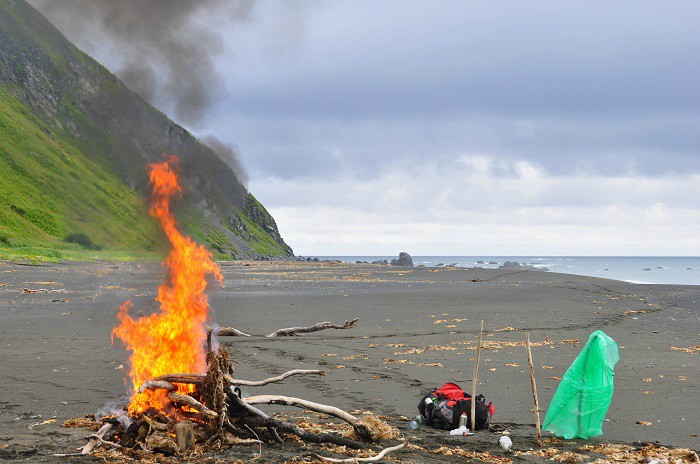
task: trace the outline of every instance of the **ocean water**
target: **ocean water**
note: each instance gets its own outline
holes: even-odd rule
[[[411,256],[415,265],[435,266],[440,264],[471,268],[478,267],[496,269],[506,261],[516,261],[555,272],[614,279],[641,284],[667,284],[700,285],[700,257],[588,257],[566,256]],[[352,263],[359,261],[391,260],[398,256],[319,256],[320,259],[335,259]]]

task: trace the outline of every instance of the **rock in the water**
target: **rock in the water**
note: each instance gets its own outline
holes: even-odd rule
[[[399,255],[398,259],[392,259],[390,263],[391,265],[396,266],[400,266],[413,267],[414,265],[411,257],[408,253],[404,252],[400,252]]]
[[[499,266],[499,269],[522,270],[550,271],[549,269],[544,267],[537,267],[532,265],[526,264],[522,264],[516,261],[510,262],[512,261],[506,261],[503,265]]]

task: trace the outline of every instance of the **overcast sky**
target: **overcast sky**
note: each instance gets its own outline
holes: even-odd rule
[[[193,22],[206,28],[207,34],[191,34],[201,48],[210,43],[212,102],[186,124],[199,137],[210,135],[237,147],[252,191],[275,217],[282,235],[298,255],[394,255],[403,250],[415,255],[700,255],[700,3],[696,1],[654,2],[363,1],[227,2],[209,0],[209,7],[192,12]],[[125,62],[110,44],[109,31],[90,41],[64,30],[71,39],[116,72]],[[179,109],[168,89],[148,96],[166,112]],[[188,41],[186,28],[176,39]],[[167,66],[153,58],[153,67]],[[232,12],[231,4],[246,7]]]

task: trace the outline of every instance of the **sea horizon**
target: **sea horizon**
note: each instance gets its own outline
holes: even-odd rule
[[[482,267],[488,269],[496,269],[507,261],[513,261],[540,269],[560,273],[613,279],[638,284],[700,285],[700,257],[690,256],[562,256],[532,255],[479,255],[469,256],[447,255],[412,255],[414,266],[436,266],[440,265],[470,268]],[[352,263],[363,261],[369,262],[395,259],[398,255],[312,255],[320,259],[337,260]]]

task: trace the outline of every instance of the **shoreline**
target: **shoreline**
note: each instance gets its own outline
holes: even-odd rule
[[[545,410],[561,377],[592,331],[602,329],[620,345],[621,360],[616,369],[615,393],[602,436],[577,444],[654,442],[700,450],[696,429],[699,406],[684,400],[697,396],[698,375],[697,352],[691,351],[698,341],[700,286],[646,285],[549,272],[448,268],[421,268],[291,261],[219,262],[225,278],[223,287],[209,286],[212,322],[262,336],[282,327],[312,324],[327,320],[337,323],[358,317],[360,326],[351,330],[329,330],[294,338],[219,338],[237,361],[236,374],[245,379],[260,379],[293,368],[320,368],[327,371],[322,379],[301,379],[259,390],[307,398],[349,410],[362,409],[395,418],[416,416],[420,395],[451,380],[468,390],[478,321],[484,319],[488,348],[482,351],[478,391],[497,406],[493,422],[510,428],[515,450],[532,447],[534,424],[526,354],[519,344],[528,330],[535,345],[533,351],[540,402]],[[0,361],[0,375],[7,380],[5,397],[0,402],[1,443],[14,450],[36,449],[24,462],[53,462],[49,455],[79,447],[85,431],[59,428],[61,421],[91,413],[125,392],[122,379],[128,354],[120,347],[109,344],[117,306],[129,298],[137,311],[153,311],[155,294],[164,272],[154,263],[71,263],[33,266],[0,263]],[[441,432],[424,428],[409,432],[407,421],[391,421],[404,435],[455,444]],[[470,443],[497,452],[497,435],[483,433]],[[23,288],[43,288],[65,292],[24,294]],[[29,425],[53,418],[57,421],[29,429]],[[651,426],[638,425],[638,421],[652,422]]]

